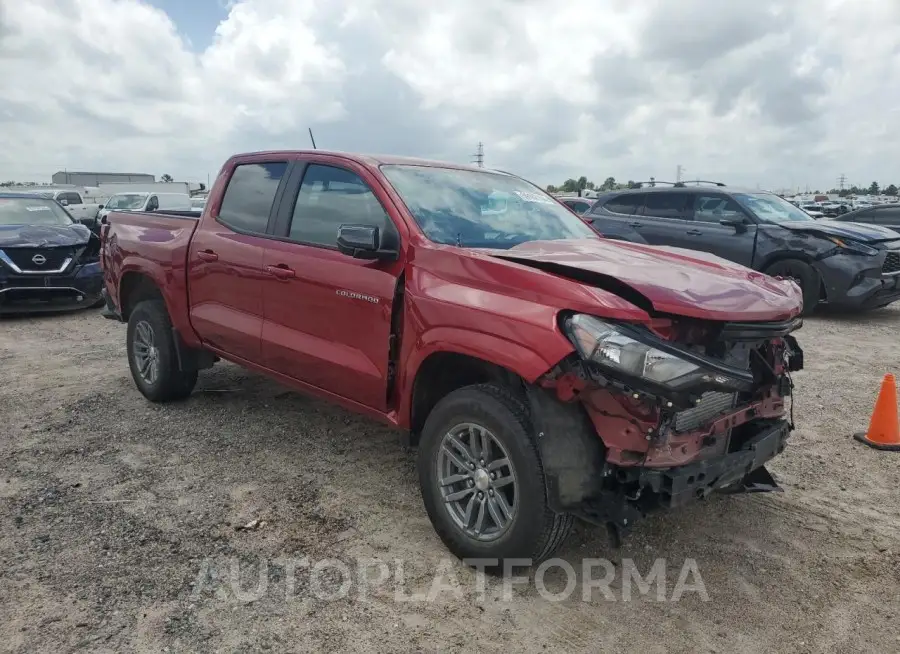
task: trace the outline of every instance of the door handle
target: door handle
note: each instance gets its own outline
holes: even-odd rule
[[[218,260],[218,254],[211,250],[203,250],[197,252],[197,257],[201,260],[210,262]]]
[[[277,266],[269,265],[265,267],[265,271],[270,274],[271,274],[280,279],[287,279],[295,277],[295,271],[284,264],[278,264]]]
[[[638,222],[630,222],[629,225],[636,228],[642,226],[642,223]]]
[[[689,235],[695,236],[699,236],[703,234],[704,233],[700,230],[694,229],[690,229],[685,232]]]

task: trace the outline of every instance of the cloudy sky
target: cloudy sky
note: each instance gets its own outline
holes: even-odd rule
[[[852,184],[900,184],[900,0],[455,0],[451,3],[399,0],[0,0],[0,179],[45,180],[58,169],[145,172],[203,182],[233,151],[308,147],[307,127],[312,127],[319,148],[423,156],[466,162],[482,140],[487,166],[509,169],[544,184],[584,175],[592,179],[672,179],[680,163],[688,176],[770,188],[834,186],[842,172]]]

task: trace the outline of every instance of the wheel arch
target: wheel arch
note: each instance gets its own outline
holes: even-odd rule
[[[525,381],[517,372],[486,359],[452,350],[439,350],[431,353],[421,361],[412,380],[408,416],[410,445],[417,445],[421,431],[429,414],[441,399],[454,391],[467,386],[493,382],[508,388],[514,392],[523,393]]]
[[[141,270],[128,270],[123,273],[119,285],[119,304],[122,320],[127,322],[129,317],[135,306],[142,301],[154,299],[165,301],[164,296],[159,286],[151,276]]]
[[[818,281],[820,301],[827,300],[827,291],[823,276],[819,271],[817,266],[819,262],[816,258],[804,252],[791,250],[791,251],[776,252],[768,256],[760,266],[759,270],[768,275],[768,270],[777,264],[786,261],[796,260],[807,264],[815,273]]]

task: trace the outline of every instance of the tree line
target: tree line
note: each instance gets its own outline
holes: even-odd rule
[[[588,190],[601,191],[607,191],[638,188],[640,184],[632,180],[622,183],[617,182],[614,177],[607,177],[602,184],[598,185],[583,176],[577,179],[572,178],[568,179],[560,185],[547,185],[546,190],[550,193],[558,193],[562,192],[569,193]],[[863,195],[884,195],[897,197],[900,192],[897,185],[891,184],[882,189],[877,182],[873,182],[870,186],[866,188],[855,186],[843,189],[832,188],[824,193],[844,197],[852,195],[856,196]],[[821,194],[820,190],[815,190],[813,194]]]

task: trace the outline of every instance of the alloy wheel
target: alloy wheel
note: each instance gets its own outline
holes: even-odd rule
[[[492,541],[502,536],[514,522],[518,507],[518,491],[515,471],[506,450],[493,433],[484,427],[473,423],[463,423],[454,427],[444,435],[436,458],[437,478],[445,507],[456,526],[470,537],[480,541]]]

